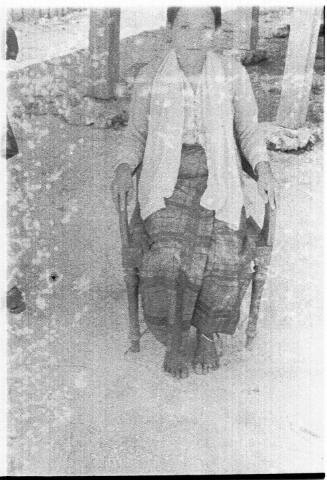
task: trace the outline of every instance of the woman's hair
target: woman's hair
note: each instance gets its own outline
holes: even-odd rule
[[[176,18],[178,12],[181,7],[169,7],[167,10],[167,23],[173,26],[173,24]],[[221,7],[210,7],[214,14],[215,28],[216,30],[220,25],[221,27]]]

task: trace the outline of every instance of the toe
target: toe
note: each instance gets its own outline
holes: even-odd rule
[[[181,378],[187,378],[189,374],[188,370],[189,369],[185,368],[181,370]]]
[[[208,363],[207,361],[207,365],[209,369],[215,370],[217,369],[219,365],[219,361],[217,357],[217,359],[212,358]]]
[[[213,370],[217,370],[219,367],[219,363],[217,360],[215,363],[214,361],[211,367]]]
[[[194,363],[194,370],[196,374],[202,374],[202,367],[200,363],[196,363],[195,365]]]
[[[172,373],[171,370],[172,370],[170,365],[169,362],[164,362],[164,371],[170,374]]]
[[[209,372],[209,368],[208,365],[204,364],[202,366],[202,370],[203,374],[207,374]]]

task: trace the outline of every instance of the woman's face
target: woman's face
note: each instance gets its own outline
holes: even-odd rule
[[[208,50],[212,47],[215,30],[215,22],[214,15],[211,8],[180,8],[177,14],[172,27],[171,26],[170,31],[172,42],[172,46],[175,50],[178,57],[182,59],[198,59],[203,58]]]

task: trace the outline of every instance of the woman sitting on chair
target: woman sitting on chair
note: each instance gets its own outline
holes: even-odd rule
[[[214,334],[233,334],[239,321],[243,279],[251,272],[257,242],[261,232],[264,204],[269,200],[271,208],[275,208],[275,189],[264,140],[258,131],[257,108],[249,77],[244,67],[236,59],[213,52],[213,41],[215,32],[221,24],[220,8],[172,8],[167,10],[168,30],[172,47],[163,59],[156,59],[141,70],[134,86],[129,122],[123,144],[122,161],[116,169],[112,187],[115,202],[130,195],[133,189],[131,169],[143,162],[138,191],[140,213],[150,248],[144,251],[140,272],[140,287],[145,321],[150,330],[167,348],[163,365],[165,371],[178,378],[185,378],[189,375],[188,350],[190,326],[197,329],[197,344],[192,363],[196,373],[206,373],[219,367],[219,357],[214,340]],[[258,178],[257,184],[242,171],[238,146]]]

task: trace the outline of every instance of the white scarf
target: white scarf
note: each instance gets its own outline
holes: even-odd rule
[[[235,230],[239,230],[241,211],[244,201],[241,180],[241,167],[239,155],[233,135],[233,110],[230,89],[227,83],[222,62],[218,55],[210,50],[207,54],[199,85],[201,104],[202,123],[205,133],[205,149],[207,158],[208,176],[207,187],[200,201],[201,205],[210,210],[215,210],[215,217],[225,222]],[[166,56],[157,73],[152,86],[148,133],[139,188],[139,199],[142,219],[146,218],[152,213],[166,206],[163,198],[169,198],[172,194],[177,180],[180,164],[184,118],[183,74],[178,64],[175,50],[171,50]]]

